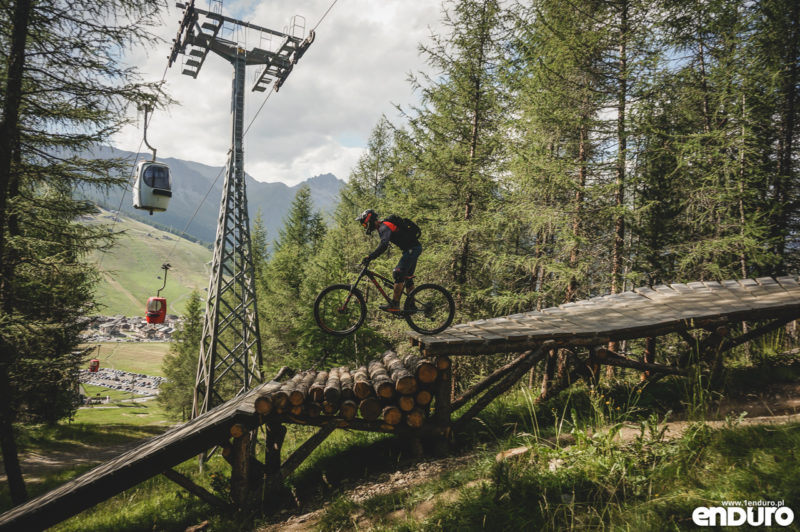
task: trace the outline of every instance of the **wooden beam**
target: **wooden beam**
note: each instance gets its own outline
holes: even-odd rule
[[[172,469],[167,469],[161,473],[169,479],[209,504],[227,511],[235,510],[232,505],[203,488],[184,475]]]
[[[336,421],[331,421],[324,425],[313,435],[307,440],[290,456],[284,462],[280,468],[281,477],[284,478],[288,477],[333,431],[336,427]]]
[[[735,338],[724,341],[720,347],[720,352],[725,352],[731,349],[762,335],[777,329],[796,319],[796,315],[782,316],[771,323],[750,331]]]
[[[658,364],[650,364],[631,360],[609,350],[604,348],[596,349],[596,355],[595,360],[600,364],[636,369],[643,371],[659,372],[661,373],[685,376],[688,374],[687,370],[675,367]]]
[[[512,371],[506,374],[502,380],[477,400],[453,425],[454,431],[461,427],[490,403],[495,398],[506,391],[518,381],[529,369],[546,355],[552,346],[553,342],[546,342],[536,350],[529,353],[524,362],[520,364]]]
[[[435,397],[436,399],[433,418],[434,423],[427,426],[435,427],[433,436],[434,446],[434,451],[437,456],[445,456],[449,451],[452,432],[452,424],[451,415],[454,408],[451,402],[451,389],[453,378],[452,374],[453,367],[451,362],[445,369],[439,369],[439,379],[435,391]],[[424,406],[426,412],[430,406],[430,403]]]
[[[466,391],[459,398],[452,402],[451,408],[453,412],[457,410],[488,387],[492,385],[511,371],[512,371],[520,364],[524,362],[526,358],[532,351],[528,350],[511,362],[501,367]]]

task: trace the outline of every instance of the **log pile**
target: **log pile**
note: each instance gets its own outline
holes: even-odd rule
[[[422,427],[429,413],[437,384],[440,380],[442,372],[449,367],[450,361],[445,356],[430,360],[411,355],[400,358],[394,351],[387,351],[380,357],[359,368],[337,367],[321,371],[310,370],[298,373],[286,382],[269,382],[255,401],[255,411],[261,415],[289,415],[299,419],[308,418],[312,419],[324,415],[350,421],[359,417],[364,420],[396,426],[404,424],[414,428]]]

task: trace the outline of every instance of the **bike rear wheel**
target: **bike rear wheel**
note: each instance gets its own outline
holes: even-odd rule
[[[407,297],[404,307],[404,313],[406,321],[412,329],[422,334],[436,334],[447,328],[452,322],[455,311],[455,306],[453,298],[445,288],[435,284],[422,284],[414,289]]]
[[[337,336],[346,336],[356,331],[364,322],[367,310],[363,294],[357,288],[343,284],[337,284],[326,287],[316,298],[314,304],[314,317],[317,324],[324,332]]]

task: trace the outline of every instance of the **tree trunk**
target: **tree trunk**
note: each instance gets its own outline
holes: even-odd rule
[[[626,146],[627,138],[625,118],[626,112],[627,86],[627,54],[628,10],[628,3],[624,0],[620,17],[619,69],[618,86],[618,101],[617,134],[618,149],[615,185],[615,204],[617,211],[614,226],[614,236],[612,262],[611,294],[617,294],[622,286],[622,263],[624,252],[625,230],[625,218],[623,212],[625,201],[625,187],[626,173],[625,169],[626,159]],[[617,351],[616,341],[609,343],[609,350]],[[613,377],[613,367],[607,367],[607,378]]]
[[[9,189],[12,179],[12,165],[19,142],[19,114],[22,98],[22,83],[26,58],[26,43],[28,32],[28,26],[32,10],[32,0],[19,0],[14,2],[13,23],[8,61],[8,67],[4,92],[3,119],[0,123],[0,260],[7,265],[5,243],[6,219]],[[11,386],[9,375],[9,370],[15,359],[13,347],[4,342],[0,346],[0,442],[12,503],[16,505],[27,500],[27,493],[20,467],[13,426],[15,414],[12,407]],[[0,297],[3,301],[3,311],[7,313],[8,285],[4,270],[4,279],[0,279]]]
[[[798,73],[797,57],[800,46],[800,5],[796,2],[792,2],[791,14],[789,15],[790,33],[786,37],[786,45],[781,92],[782,103],[780,113],[780,136],[778,146],[778,160],[777,177],[774,194],[778,210],[775,218],[774,231],[777,238],[776,251],[780,258],[780,262],[778,266],[778,274],[785,274],[786,266],[784,256],[786,244],[786,237],[789,233],[790,205],[790,192],[793,185],[793,171],[792,166],[793,156],[794,120],[797,95]]]

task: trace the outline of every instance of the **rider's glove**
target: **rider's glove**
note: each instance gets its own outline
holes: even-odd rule
[[[360,264],[365,266],[368,265],[371,260],[369,256],[365,256],[364,259],[363,257]]]

